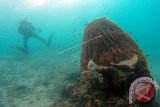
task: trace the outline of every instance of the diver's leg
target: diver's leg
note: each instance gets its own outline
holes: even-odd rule
[[[27,53],[29,52],[28,49],[27,43],[29,38],[27,37],[23,37],[23,47],[18,46],[16,45],[12,45],[12,49],[13,48],[17,50],[22,52]]]
[[[23,40],[23,45],[24,49],[26,52],[26,53],[30,52],[28,50],[28,43],[27,45],[29,37],[24,37]]]
[[[43,39],[43,38],[38,35],[34,34],[32,37],[36,38],[46,45],[49,46],[50,46],[51,40],[49,38],[48,42]]]
[[[52,40],[52,39],[54,35],[52,33],[48,38],[48,44],[50,47]]]

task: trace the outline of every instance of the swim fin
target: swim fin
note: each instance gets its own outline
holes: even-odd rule
[[[18,45],[12,45],[11,48],[15,49],[24,53],[28,53],[28,52],[25,48],[17,46]]]

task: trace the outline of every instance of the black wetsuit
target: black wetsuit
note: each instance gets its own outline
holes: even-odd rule
[[[45,40],[35,33],[36,29],[32,24],[26,21],[22,22],[21,22],[18,28],[18,32],[23,35],[23,47],[24,49],[23,50],[28,53],[28,47],[27,43],[30,37],[31,38],[35,38],[39,40],[45,44],[45,45],[49,46],[49,43],[45,41]]]

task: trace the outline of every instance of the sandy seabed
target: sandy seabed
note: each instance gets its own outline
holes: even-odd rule
[[[64,87],[74,79],[75,79],[77,74],[79,71],[79,59],[72,56],[69,56],[67,53],[62,55],[55,54],[50,52],[45,54],[40,53],[36,52],[38,53],[33,53],[29,55],[14,55],[2,57],[0,57],[0,107],[48,107],[54,104],[54,103],[58,103],[64,100],[66,98],[63,96],[64,88]]]
[[[66,85],[70,83],[73,83],[79,75],[80,67],[80,55],[77,54],[77,51],[63,53],[61,54],[57,54],[57,52],[53,51],[46,51],[46,50],[42,52],[35,52],[28,54],[30,55],[16,54],[5,56],[0,56],[0,107],[48,107],[59,104],[66,101],[65,92],[64,90]],[[160,102],[160,91],[158,91],[156,97]],[[158,75],[157,75],[152,72],[152,75],[157,79],[155,80],[159,80],[159,79]]]

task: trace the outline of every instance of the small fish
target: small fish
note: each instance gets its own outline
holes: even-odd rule
[[[146,57],[149,57],[149,54],[146,54]]]

